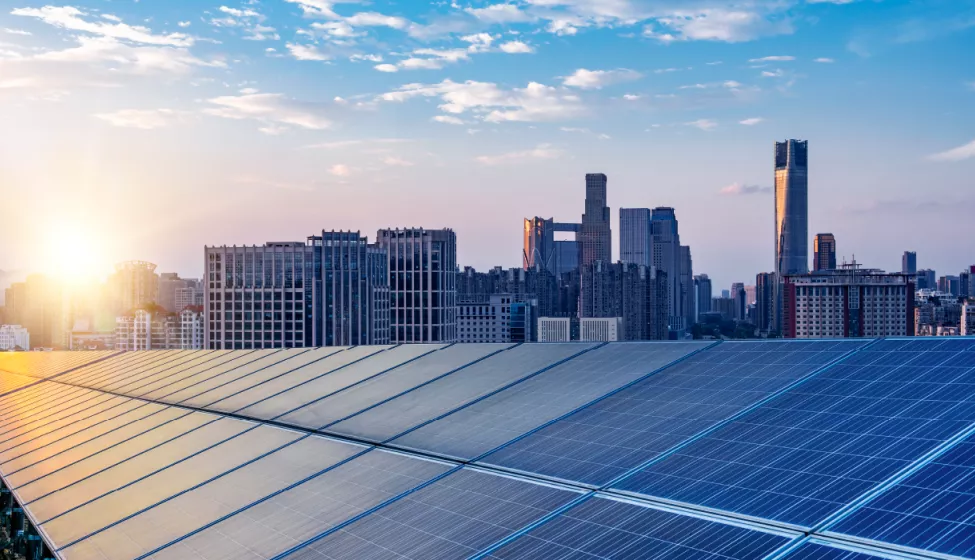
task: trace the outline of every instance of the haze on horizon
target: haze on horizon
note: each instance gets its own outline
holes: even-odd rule
[[[0,269],[90,276],[105,274],[114,262],[142,258],[188,277],[200,275],[204,244],[258,244],[272,240],[301,240],[323,228],[359,230],[373,239],[378,227],[451,227],[458,232],[458,263],[482,268],[520,265],[521,219],[536,215],[576,222],[583,210],[585,172],[607,173],[615,235],[620,207],[675,206],[683,242],[692,246],[695,273],[708,273],[718,290],[772,268],[773,141],[799,137],[810,141],[810,235],[827,231],[837,235],[838,256],[895,271],[903,250],[918,251],[918,266],[951,275],[975,261],[975,60],[975,0],[530,0],[441,3],[304,0],[138,2],[93,0],[67,5],[17,0],[0,11],[0,187],[2,194]]]

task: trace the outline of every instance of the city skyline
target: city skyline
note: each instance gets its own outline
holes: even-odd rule
[[[518,265],[521,219],[542,213],[559,221],[578,220],[577,178],[593,171],[609,175],[609,208],[670,206],[681,211],[684,240],[695,249],[695,268],[709,273],[719,286],[749,279],[756,271],[771,270],[768,145],[776,139],[803,138],[814,144],[809,203],[809,232],[830,231],[843,241],[843,256],[892,271],[905,248],[918,251],[921,267],[948,272],[959,268],[959,248],[899,225],[913,219],[951,223],[953,239],[972,239],[975,227],[963,212],[971,203],[975,76],[964,53],[971,51],[973,2],[765,2],[695,1],[687,15],[661,1],[475,3],[417,9],[415,4],[328,2],[330,14],[300,0],[239,4],[85,2],[61,7],[25,0],[0,12],[1,106],[6,132],[0,136],[0,167],[6,201],[23,201],[23,210],[0,219],[0,236],[18,241],[0,247],[0,270],[45,271],[60,257],[62,275],[109,273],[112,263],[142,258],[189,276],[199,276],[199,246],[298,238],[322,226],[371,232],[388,226],[456,229],[460,262],[478,268]]]

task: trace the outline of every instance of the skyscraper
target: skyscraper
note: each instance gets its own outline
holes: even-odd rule
[[[648,266],[653,264],[652,259],[653,239],[651,233],[651,211],[647,208],[620,208],[619,213],[620,258],[621,262]]]
[[[582,217],[579,239],[581,245],[580,258],[580,266],[584,270],[591,266],[595,261],[601,261],[608,264],[612,263],[612,238],[610,220],[610,212],[607,202],[607,175],[600,173],[586,174],[586,188],[585,211]]]
[[[910,251],[905,251],[902,256],[902,267],[901,272],[904,274],[917,274],[917,259],[916,252]]]
[[[814,242],[814,248],[813,271],[832,270],[836,268],[836,244],[835,237],[830,233],[821,233],[816,235]]]
[[[694,281],[696,294],[695,301],[695,323],[699,320],[700,314],[711,312],[712,290],[712,284],[707,274],[702,274],[694,277]]]
[[[786,274],[805,274],[808,270],[808,145],[806,141],[789,140],[775,143],[775,271],[780,278]]]
[[[156,265],[145,261],[128,261],[116,265],[114,273],[108,279],[107,285],[110,295],[112,311],[118,314],[127,314],[142,306],[151,303],[157,303],[158,293],[158,276],[155,272]]]
[[[652,252],[653,266],[666,273],[668,285],[669,319],[672,331],[684,328],[683,299],[681,272],[682,255],[676,216],[673,208],[665,207],[653,208],[651,215]]]
[[[756,325],[760,333],[768,333],[774,330],[772,323],[773,319],[774,302],[774,298],[776,291],[776,281],[774,273],[759,273],[756,277]]]
[[[694,310],[694,298],[693,267],[690,246],[681,245],[679,248],[680,254],[680,282],[681,304],[681,316],[683,319],[683,329],[689,329],[696,321],[696,314]]]
[[[554,234],[558,232],[574,233],[577,237],[580,229],[580,224],[555,222],[552,218],[546,219],[536,217],[524,219],[524,232],[523,269],[541,267],[556,275],[568,270],[575,270],[578,266],[578,245],[576,240],[555,241]]]
[[[934,270],[928,269],[924,269],[916,271],[916,279],[915,281],[917,289],[937,289],[936,273]]]
[[[386,250],[388,256],[391,306],[391,339],[393,343],[412,343],[455,342],[458,335],[456,289],[457,266],[456,261],[456,236],[452,229],[433,230],[415,229],[388,229],[378,230],[377,243]]]
[[[746,313],[747,307],[745,288],[744,283],[732,283],[731,296],[734,302],[734,307],[733,318],[737,321],[743,321],[747,319]]]

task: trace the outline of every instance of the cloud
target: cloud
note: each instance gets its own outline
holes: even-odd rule
[[[191,21],[179,21],[177,25],[181,28],[186,28],[190,26],[191,25]]]
[[[814,59],[814,62],[819,63],[823,63],[828,64],[836,62],[831,58],[822,57]]]
[[[947,162],[954,162],[968,159],[975,158],[975,140],[967,144],[939,153],[930,155],[927,159],[932,161]]]
[[[432,118],[433,121],[445,124],[457,125],[461,125],[465,124],[464,121],[456,117],[451,116],[447,115],[439,115]]]
[[[203,112],[215,116],[237,120],[250,119],[256,120],[266,125],[285,125],[314,130],[323,130],[331,127],[332,121],[326,115],[331,106],[323,103],[303,102],[291,99],[277,93],[258,93],[235,96],[224,96],[213,98],[207,101],[215,107],[206,108]]]
[[[214,67],[225,68],[226,64],[218,60],[206,61],[191,55],[187,49],[155,46],[130,46],[110,37],[88,37],[82,36],[77,38],[78,46],[62,50],[48,51],[34,55],[24,61],[35,61],[43,63],[70,63],[82,65],[89,65],[93,63],[110,63],[113,74],[120,72],[138,74],[161,72],[180,74],[189,72],[193,67]]]
[[[414,165],[412,162],[408,161],[396,156],[389,156],[383,159],[383,163],[388,166],[412,167]]]
[[[332,6],[337,3],[333,0],[285,0],[286,2],[296,4],[300,7],[305,15],[311,17],[318,17],[337,18],[341,17],[332,10]]]
[[[767,36],[793,33],[794,29],[789,20],[770,17],[769,14],[756,11],[717,8],[694,11],[676,10],[664,16],[654,18],[654,23],[647,26],[644,30],[644,35],[665,42],[698,40],[728,42],[732,43],[750,41],[763,36]]]
[[[757,117],[755,118],[751,118],[745,119],[739,122],[739,124],[747,126],[752,126],[760,123],[764,121],[764,118]]]
[[[736,196],[771,193],[772,187],[743,184],[736,182],[721,189],[719,194],[729,196]]]
[[[691,122],[683,123],[687,126],[690,126],[698,128],[701,130],[706,131],[712,130],[718,126],[718,122],[708,119],[699,119]]]
[[[354,62],[359,61],[382,62],[383,58],[380,54],[354,54],[349,57],[349,60]]]
[[[490,46],[494,40],[493,36],[487,33],[479,33],[463,36],[459,39],[472,44],[468,48],[468,52],[482,52],[490,49]]]
[[[753,63],[770,62],[781,62],[794,61],[796,57],[792,56],[766,56],[766,57],[750,59],[749,62]]]
[[[186,113],[169,109],[155,109],[153,110],[122,110],[110,113],[94,114],[96,118],[103,120],[116,127],[133,128],[145,130],[166,127],[185,119]]]
[[[297,60],[304,61],[326,61],[332,59],[329,55],[320,51],[318,48],[312,45],[304,45],[291,43],[287,43],[286,46],[291,55]]]
[[[784,71],[780,69],[776,69],[772,71],[764,71],[760,74],[764,77],[781,77],[785,75]]]
[[[489,23],[511,23],[530,22],[535,20],[536,18],[522,10],[518,6],[511,4],[495,4],[480,8],[466,8],[465,11],[480,20]]]
[[[381,72],[387,72],[389,73],[396,72],[400,69],[396,65],[387,63],[379,64],[374,66],[375,69]]]
[[[626,69],[608,70],[597,70],[593,71],[585,69],[578,69],[571,75],[563,79],[563,85],[571,87],[575,87],[583,89],[600,89],[609,85],[639,79],[643,75],[633,70]]]
[[[529,150],[512,152],[491,156],[479,156],[475,159],[480,163],[486,165],[495,165],[534,159],[554,159],[560,157],[562,152],[548,144],[541,144],[534,148]]]
[[[529,122],[565,120],[585,114],[586,110],[579,98],[560,89],[533,82],[522,88],[506,90],[493,83],[470,81],[459,83],[447,79],[438,84],[408,84],[395,91],[380,95],[378,100],[390,102],[401,102],[417,97],[440,97],[443,102],[439,107],[443,112],[454,115],[472,112],[478,118],[487,122]]]
[[[26,36],[30,36],[33,34],[30,32],[25,30],[10,28],[3,28],[2,31],[8,34]]]
[[[341,164],[335,164],[330,167],[329,171],[332,175],[340,177],[344,177],[348,176],[352,173],[350,169],[347,165]]]
[[[89,21],[84,18],[88,15],[75,7],[67,6],[57,7],[53,6],[46,6],[39,8],[18,8],[11,11],[12,15],[37,18],[50,25],[64,29],[83,32],[99,36],[129,41],[136,43],[182,47],[191,46],[194,42],[193,38],[183,33],[155,34],[148,28],[141,26],[133,26],[117,21],[109,23],[105,21]]]
[[[411,25],[410,21],[404,18],[396,16],[390,16],[375,12],[361,12],[344,19],[346,22],[353,26],[389,27],[394,29],[401,30],[407,29]]]
[[[629,101],[634,101],[638,100],[642,98],[642,96],[638,94],[624,94],[622,99]]]
[[[528,53],[534,53],[534,48],[523,42],[515,40],[503,43],[499,47],[501,51],[509,54]]]

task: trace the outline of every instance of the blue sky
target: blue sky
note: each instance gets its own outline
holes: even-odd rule
[[[0,183],[5,207],[0,226],[0,269],[44,269],[66,252],[104,268],[117,260],[144,259],[191,276],[200,273],[203,245],[301,239],[319,229],[358,229],[373,238],[379,226],[453,227],[459,235],[459,261],[480,268],[520,265],[522,217],[537,215],[571,221],[582,213],[585,172],[606,172],[614,223],[621,207],[675,206],[684,242],[692,245],[695,273],[709,273],[719,288],[772,268],[772,143],[779,138],[810,140],[810,233],[831,231],[838,238],[838,253],[877,268],[896,269],[903,249],[917,250],[919,266],[954,275],[975,258],[975,0],[528,0],[467,2],[274,0],[221,3],[196,0],[86,0],[68,5],[12,0],[0,13]]]

